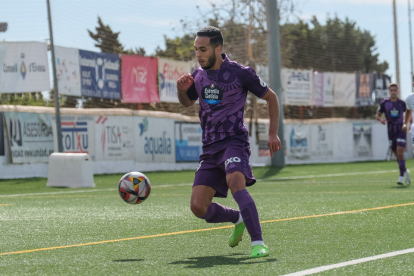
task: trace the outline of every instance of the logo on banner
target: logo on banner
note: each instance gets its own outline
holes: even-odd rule
[[[146,84],[147,80],[147,73],[146,68],[139,66],[137,66],[132,68],[131,81],[131,83],[142,84]]]
[[[140,131],[140,136],[142,136],[142,134],[148,130],[148,121],[146,117],[145,117],[141,123],[139,124],[138,124]]]
[[[201,94],[201,95],[205,102],[206,102],[209,104],[216,104],[220,102],[223,96],[223,91],[217,86],[213,83],[210,84],[210,85],[203,87]]]
[[[14,118],[10,118],[9,136],[10,138],[10,146],[13,147],[13,142],[17,144],[18,146],[22,146],[22,136],[21,123],[19,119]]]
[[[325,142],[326,140],[326,129],[325,129],[320,125],[318,125],[318,142]]]
[[[122,134],[119,126],[112,125],[112,126],[108,125],[107,126],[103,126],[102,130],[101,139],[102,149],[102,153],[106,152],[105,151],[105,145],[122,144],[121,137]],[[100,116],[96,122],[96,124],[100,124],[104,125],[107,120],[107,117]]]
[[[27,70],[24,62],[22,61],[20,68],[20,72],[23,79],[25,79],[26,74]]]
[[[288,78],[288,84],[290,84],[294,81],[299,82],[309,82],[310,80],[310,73],[295,72],[291,72],[290,76]]]
[[[62,122],[62,131],[64,151],[66,152],[79,153],[88,153],[88,143],[89,145],[88,136],[88,131],[87,122]]]

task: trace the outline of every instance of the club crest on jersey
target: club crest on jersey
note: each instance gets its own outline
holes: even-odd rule
[[[220,102],[223,96],[223,91],[220,89],[221,88],[213,83],[211,83],[211,84],[204,87],[203,87],[201,95],[205,102],[212,105],[212,104],[216,104]]]

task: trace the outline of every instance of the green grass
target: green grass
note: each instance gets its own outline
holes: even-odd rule
[[[189,208],[189,202],[194,171],[146,173],[153,187],[150,197],[141,205],[129,205],[123,202],[117,193],[117,183],[122,174],[95,175],[96,188],[67,189],[46,187],[47,180],[43,178],[8,180],[0,180],[0,275],[257,275],[281,275],[312,268],[386,253],[414,247],[413,231],[414,205],[377,209],[372,208],[410,203],[414,203],[414,187],[407,188],[396,185],[398,164],[394,162],[362,162],[358,163],[288,166],[282,170],[266,167],[253,169],[258,183],[248,189],[255,200],[259,212],[265,243],[269,246],[270,254],[269,258],[255,259],[247,258],[251,248],[248,234],[236,248],[229,248],[227,244],[231,229],[227,228],[156,236],[155,235],[225,226],[231,224],[209,224],[194,217]],[[322,272],[320,275],[409,275],[414,269],[414,252],[404,255],[373,261]],[[216,199],[220,203],[229,207],[238,208],[231,196],[226,199]],[[409,160],[406,165],[414,171],[414,160]],[[369,210],[344,214],[332,213],[368,209]],[[327,216],[314,217],[323,214]]]

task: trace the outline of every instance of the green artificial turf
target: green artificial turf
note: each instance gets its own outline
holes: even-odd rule
[[[146,172],[153,188],[150,197],[140,205],[129,205],[122,201],[117,192],[117,185],[122,174],[94,176],[96,187],[75,189],[46,187],[47,179],[41,178],[9,180],[0,180],[0,275],[280,275],[414,247],[413,229],[414,215],[414,205],[397,205],[414,203],[414,187],[396,186],[398,165],[396,161],[336,164],[297,165],[279,169],[267,167],[254,168],[254,173],[259,182],[247,189],[255,200],[262,224],[263,236],[270,250],[270,257],[260,259],[249,259],[250,241],[247,232],[241,244],[234,248],[228,247],[228,238],[232,229],[224,227],[212,230],[207,228],[227,226],[232,224],[208,224],[191,213],[189,204],[194,171],[170,172]],[[319,275],[410,275],[414,270],[414,253],[397,256],[325,271]],[[237,208],[235,201],[230,197],[215,201],[230,207]],[[409,160],[406,165],[414,171],[414,160]]]

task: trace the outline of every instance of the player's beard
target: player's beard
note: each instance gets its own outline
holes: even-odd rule
[[[207,65],[203,67],[201,67],[202,69],[207,70],[208,70],[213,67],[216,62],[217,59],[215,55],[215,54],[214,50],[212,56],[210,56],[207,62]]]

